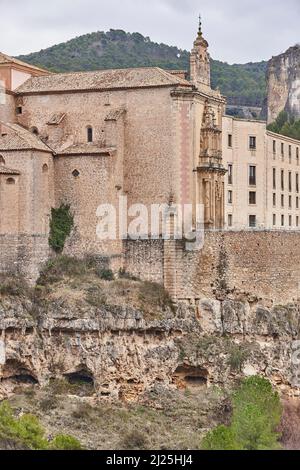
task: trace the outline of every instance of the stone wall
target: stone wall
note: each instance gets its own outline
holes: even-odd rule
[[[205,297],[221,299],[228,296],[234,299],[262,300],[268,304],[285,303],[295,301],[299,298],[300,268],[300,253],[298,245],[300,241],[300,236],[299,232],[261,231],[246,231],[242,232],[206,232],[204,246],[200,251],[186,251],[182,241],[172,242],[176,246],[175,255],[171,256],[170,241],[167,250],[161,245],[157,245],[153,252],[153,247],[149,249],[150,242],[127,242],[126,255],[127,270],[139,275],[142,279],[150,279],[160,282],[164,277],[166,288],[179,300],[189,300],[193,302]],[[165,258],[163,265],[159,260],[160,255]]]
[[[32,236],[23,234],[15,235],[0,235],[0,273],[10,273],[24,276],[30,284],[34,284],[39,276],[39,273],[44,263],[48,260],[50,252],[48,242],[48,236],[44,235],[32,235]]]

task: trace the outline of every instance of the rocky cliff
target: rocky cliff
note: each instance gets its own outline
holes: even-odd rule
[[[100,399],[135,401],[144,393],[159,385],[168,389],[195,390],[213,386],[230,387],[238,377],[258,374],[266,376],[284,393],[298,397],[299,389],[293,386],[296,374],[292,361],[293,348],[299,336],[300,304],[296,303],[268,308],[261,302],[249,299],[201,299],[198,306],[183,304],[172,306],[162,292],[153,300],[152,284],[127,279],[114,281],[93,280],[89,277],[84,279],[56,279],[50,287],[40,286],[30,293],[5,288],[0,295],[0,335],[1,341],[0,392],[2,397],[9,396],[21,385],[31,384],[41,388],[54,380],[64,380],[71,384],[85,383],[91,394]]]
[[[267,72],[267,92],[268,96],[267,101],[267,113],[268,123],[273,122],[281,111],[285,110],[291,115],[300,118],[300,45],[289,48],[285,53],[272,58],[269,62]]]

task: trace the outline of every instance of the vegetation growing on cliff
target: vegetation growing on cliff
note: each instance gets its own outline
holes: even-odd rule
[[[286,136],[295,139],[300,140],[300,120],[296,120],[294,117],[290,117],[286,111],[282,111],[274,122],[268,125],[267,129],[272,132]]]
[[[219,426],[207,434],[202,443],[202,448],[206,450],[274,450],[280,448],[279,439],[279,435],[277,429],[281,421],[282,409],[278,393],[274,391],[270,382],[263,378],[255,376],[245,379],[238,390],[233,394],[232,399],[233,410],[231,426]]]
[[[58,435],[52,440],[48,441],[46,437],[46,432],[36,416],[29,414],[25,414],[19,417],[15,417],[12,409],[8,402],[2,402],[0,405],[0,445],[7,448],[35,450],[80,450],[82,447],[79,441],[75,438],[71,436],[62,434]]]
[[[52,208],[51,212],[50,229],[49,243],[53,250],[58,253],[62,253],[67,238],[70,234],[74,224],[73,216],[70,211],[70,206],[63,204],[58,208]]]
[[[115,68],[126,68],[130,67],[155,66],[167,69],[189,69],[189,52],[181,49],[163,44],[154,43],[149,38],[137,33],[130,34],[123,30],[111,30],[107,32],[96,32],[84,35],[35,53],[18,57],[23,61],[58,72],[81,71]],[[212,84],[214,88],[219,87],[221,91],[228,99],[230,105],[261,106],[266,95],[266,81],[265,77],[267,62],[228,65],[230,64],[212,60]]]

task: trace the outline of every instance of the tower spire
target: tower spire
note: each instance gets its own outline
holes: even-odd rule
[[[198,31],[199,35],[202,35],[202,17],[200,13],[199,16],[199,26]]]

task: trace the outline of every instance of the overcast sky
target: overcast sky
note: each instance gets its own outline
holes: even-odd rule
[[[300,0],[46,0],[0,0],[0,51],[12,55],[34,52],[83,34],[96,31],[106,31],[110,29],[122,29],[129,32],[139,32],[155,41],[177,46],[184,49],[190,49],[197,30],[197,17],[200,11],[203,17],[203,27],[204,33],[210,44],[210,51],[213,58],[233,63],[243,63],[251,61],[267,60],[273,55],[277,55],[296,43],[300,43]]]

